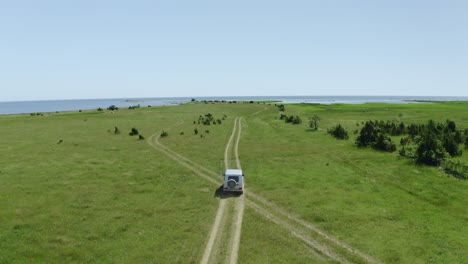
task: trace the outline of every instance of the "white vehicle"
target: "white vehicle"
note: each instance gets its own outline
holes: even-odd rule
[[[244,188],[244,175],[242,171],[243,170],[235,169],[228,169],[225,171],[224,178],[223,191],[228,192],[235,192],[239,194],[243,194]]]

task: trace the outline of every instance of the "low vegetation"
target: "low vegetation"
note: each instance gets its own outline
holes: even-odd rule
[[[203,115],[200,115],[197,121],[193,121],[193,124],[201,124],[207,126],[211,125],[212,124],[216,124],[221,125],[223,119],[224,121],[227,116],[224,114],[222,118],[216,118],[210,113],[207,114]]]
[[[162,129],[171,135],[160,140],[167,147],[212,171],[222,173],[225,146],[233,127],[233,119],[222,120],[224,114],[233,117],[242,116],[242,135],[239,146],[242,167],[248,174],[248,190],[261,196],[281,208],[384,263],[463,263],[468,257],[468,248],[466,179],[468,156],[465,151],[468,123],[466,116],[467,102],[397,105],[381,104],[349,105],[286,105],[288,116],[320,116],[320,127],[331,128],[338,126],[359,131],[351,140],[337,140],[326,133],[306,133],[303,126],[292,126],[277,118],[277,106],[245,103],[194,103],[173,107],[157,107],[131,110],[119,109],[118,113],[90,111],[49,114],[44,119],[28,115],[0,116],[0,126],[9,128],[0,130],[0,215],[0,263],[91,263],[95,262],[142,263],[196,263],[200,262],[219,204],[214,195],[217,187],[208,183],[145,142],[135,143],[137,137],[129,137],[123,132],[135,127],[148,138]],[[330,263],[326,257],[312,251],[292,233],[246,205],[239,254],[239,263],[279,262],[290,263]],[[397,143],[395,152],[374,151],[372,145],[359,148],[355,141],[369,119],[387,137]],[[438,129],[425,145],[443,147],[446,156],[438,166],[427,166],[417,161],[418,149],[426,133],[421,126]],[[221,119],[223,124],[207,127],[193,123],[194,113],[209,113]],[[460,134],[463,141],[457,145],[458,149],[446,150],[451,141],[459,142]],[[376,125],[376,120],[388,120],[388,130]],[[113,135],[117,126],[124,136]],[[435,120],[434,126],[427,124],[430,119]],[[402,122],[405,129],[398,132]],[[175,136],[182,131],[186,135]],[[399,155],[404,147],[405,155]]]
[[[348,133],[345,128],[342,127],[341,124],[339,124],[334,127],[328,130],[327,132],[336,138],[336,139],[345,140],[349,139]]]
[[[119,109],[117,106],[113,105],[112,105],[108,107],[107,110],[114,111]]]
[[[139,135],[139,133],[138,129],[134,128],[131,128],[131,131],[129,133],[130,136],[134,136]]]
[[[314,114],[313,117],[309,118],[309,120],[308,124],[310,129],[314,130],[318,130],[319,123],[320,121],[320,117],[316,114]]]

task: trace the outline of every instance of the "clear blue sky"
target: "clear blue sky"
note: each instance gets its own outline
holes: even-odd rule
[[[27,1],[1,1],[0,10],[0,101],[90,98],[255,95],[439,95],[468,96],[468,1],[436,0],[367,0],[277,1],[273,0],[153,1],[82,0],[78,1],[57,0]]]

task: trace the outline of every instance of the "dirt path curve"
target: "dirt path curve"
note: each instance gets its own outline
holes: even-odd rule
[[[295,215],[290,213],[268,200],[250,191],[243,198],[247,206],[251,207],[258,213],[269,220],[287,230],[293,235],[311,247],[311,254],[317,254],[317,252],[335,261],[342,263],[351,263],[354,261],[349,261],[349,257],[344,257],[336,253],[336,249],[341,249],[349,252],[352,256],[360,258],[365,263],[378,264],[380,261],[362,252],[342,241],[328,234],[319,228]],[[198,164],[174,151],[163,145],[158,141],[160,132],[157,132],[148,138],[148,144],[154,148],[162,152],[167,156],[175,161],[216,186],[219,186],[219,180],[214,180],[220,177],[214,172]],[[231,259],[236,259],[235,254],[231,254]]]

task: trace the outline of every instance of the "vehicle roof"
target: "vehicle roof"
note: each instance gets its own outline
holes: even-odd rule
[[[242,170],[238,169],[228,169],[225,171],[225,175],[243,175]]]

